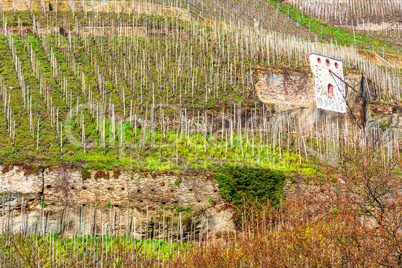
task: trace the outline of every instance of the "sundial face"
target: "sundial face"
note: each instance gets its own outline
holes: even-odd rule
[[[317,104],[317,108],[325,110],[333,111],[341,113],[346,113],[345,93],[345,89],[343,69],[343,65],[342,61],[338,60],[328,57],[316,54],[310,54],[310,63],[312,71],[314,75],[314,90]]]

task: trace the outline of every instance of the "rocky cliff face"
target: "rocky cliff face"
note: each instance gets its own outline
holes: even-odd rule
[[[312,75],[308,69],[296,68],[291,69],[287,68],[260,68],[255,71],[258,81],[255,86],[257,94],[261,101],[272,108],[275,112],[280,113],[285,111],[289,114],[296,113],[298,117],[309,122],[315,122],[320,121],[320,118],[332,119],[336,119],[339,124],[344,124],[346,119],[351,127],[357,124],[364,126],[368,121],[368,114],[367,99],[371,99],[375,98],[375,88],[373,84],[369,83],[360,71],[352,70],[347,70],[344,72],[345,80],[348,84],[346,87],[346,99],[348,106],[346,115],[330,111],[318,110],[316,105],[314,91],[314,80]]]
[[[390,132],[394,132],[398,133],[398,137],[402,137],[402,107],[400,106],[384,103],[374,102],[368,102],[367,107],[366,115],[367,121],[366,123],[367,127],[372,128],[377,127],[384,131]],[[398,144],[401,145],[401,139]]]
[[[381,130],[383,134],[390,135],[399,141],[399,146],[402,146],[402,107],[399,105],[383,102],[377,94],[379,85],[375,85],[371,80],[367,78],[360,72],[356,70],[347,70],[344,72],[345,80],[348,84],[346,87],[347,114],[343,114],[317,109],[313,89],[314,83],[312,75],[306,69],[294,68],[296,69],[278,68],[256,68],[254,74],[258,82],[255,85],[257,95],[264,104],[271,109],[271,118],[268,120],[277,120],[279,126],[288,121],[290,130],[296,133],[305,131],[316,126],[321,127],[328,130],[328,127],[332,127],[342,135],[348,135],[350,129],[368,129],[377,128]],[[309,152],[320,158],[325,162],[329,162],[335,158],[331,155],[325,156],[323,155],[317,156],[313,150]]]

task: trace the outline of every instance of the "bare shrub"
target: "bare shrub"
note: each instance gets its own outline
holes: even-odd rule
[[[58,195],[59,199],[63,202],[65,206],[68,206],[72,204],[72,200],[73,196],[71,190],[71,186],[69,180],[69,176],[70,172],[67,166],[65,165],[61,165],[60,170],[58,171],[54,181],[54,186],[55,192],[59,194]]]

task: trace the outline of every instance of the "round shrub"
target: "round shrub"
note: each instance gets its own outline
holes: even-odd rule
[[[280,203],[280,201],[283,196],[283,191],[285,176],[283,172],[273,170],[266,168],[242,166],[220,166],[215,168],[214,166],[215,178],[219,185],[220,192],[223,198],[232,203],[236,206],[240,206],[243,202],[243,200],[256,200],[260,202],[266,202],[268,198],[271,205],[276,206]]]

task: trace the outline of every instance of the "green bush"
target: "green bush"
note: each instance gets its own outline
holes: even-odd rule
[[[231,202],[236,206],[242,205],[243,201],[256,200],[260,202],[264,202],[268,199],[271,205],[276,206],[280,203],[280,201],[283,196],[283,190],[285,178],[284,172],[276,171],[266,168],[242,166],[221,166],[219,167],[214,167],[215,177],[219,185],[220,193],[227,201]]]
[[[41,207],[44,208],[48,206],[48,205],[45,201],[41,201]]]
[[[194,204],[190,204],[189,206],[185,207],[181,207],[179,206],[175,208],[176,212],[180,213],[181,212],[185,212],[184,217],[188,217],[194,210],[193,208]]]
[[[174,209],[178,212],[180,212],[184,209],[183,208],[179,206]]]

